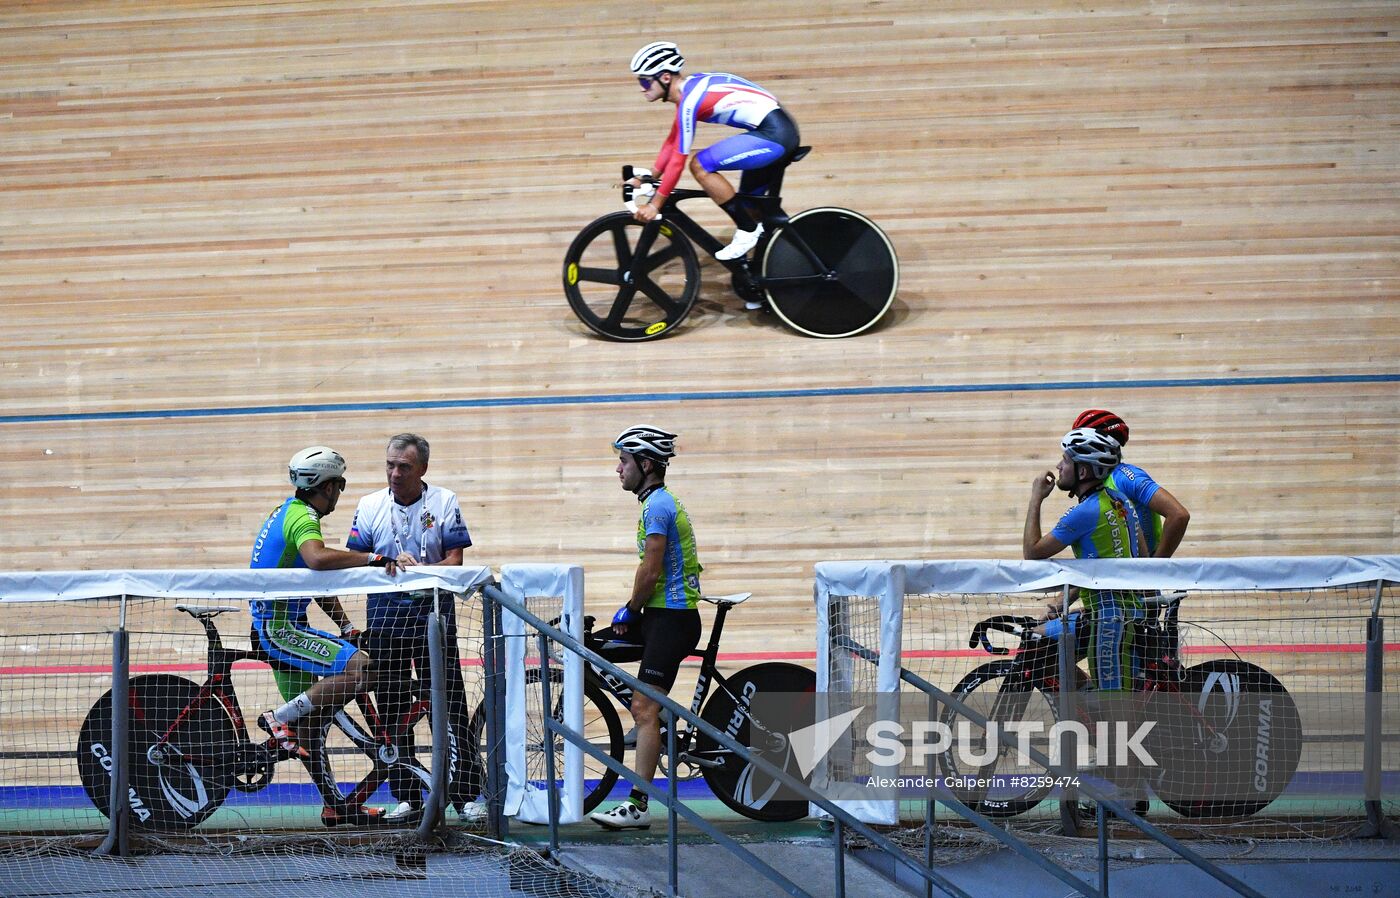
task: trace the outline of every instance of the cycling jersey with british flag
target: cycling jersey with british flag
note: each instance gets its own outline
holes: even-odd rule
[[[780,106],[775,96],[752,82],[735,75],[724,73],[698,73],[687,78],[682,86],[682,96],[671,131],[657,157],[654,169],[661,181],[657,192],[667,196],[674,188],[682,173],[685,157],[690,154],[698,122],[715,123],[750,131],[758,127],[768,114]]]

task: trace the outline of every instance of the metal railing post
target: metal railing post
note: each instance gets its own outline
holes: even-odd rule
[[[1108,898],[1109,892],[1108,850],[1107,839],[1107,812],[1103,802],[1098,802],[1096,811],[1097,825],[1099,889],[1104,898]]]
[[[676,735],[677,721],[669,711],[663,710],[662,719],[665,723],[667,732],[668,782],[667,788],[668,806],[668,879],[671,896],[679,896],[678,847],[678,819],[676,807],[678,802],[677,789],[677,772]]]
[[[113,765],[110,771],[111,789],[108,811],[109,823],[107,836],[94,853],[101,855],[124,856],[129,855],[130,809],[130,769],[129,746],[130,697],[129,634],[126,628],[127,594],[120,597],[118,626],[113,635],[112,692],[112,714],[109,755]]]
[[[636,693],[650,698],[675,719],[684,720],[723,749],[747,760],[757,771],[782,783],[810,803],[814,803],[867,840],[905,869],[924,879],[933,879],[940,888],[954,898],[973,898],[970,894],[946,878],[923,866],[917,859],[898,849],[886,838],[801,780],[758,753],[754,753],[725,732],[600,655],[572,636],[530,613],[517,599],[493,584],[484,587],[497,603],[598,670],[618,679]],[[675,806],[679,814],[698,830],[775,884],[787,894],[801,897],[807,893],[692,809],[677,801]],[[549,718],[545,726],[578,747],[584,754],[619,774],[654,801],[666,801],[666,792],[589,742],[585,736]],[[950,795],[944,803],[971,818],[978,817]],[[1047,868],[1058,869],[1029,849],[1029,859]],[[1061,878],[1071,885],[1082,882],[1066,873]],[[987,825],[1004,839],[1010,838],[991,824]]]
[[[507,835],[508,829],[504,812],[506,785],[503,754],[504,712],[503,690],[504,686],[501,629],[501,606],[490,595],[488,590],[483,589],[483,658],[486,718],[484,729],[486,734],[487,753],[486,785],[488,812],[488,833],[492,838],[501,839]]]
[[[936,778],[936,763],[934,753],[929,753],[927,757],[926,777],[929,794],[926,805],[925,822],[925,850],[924,859],[926,867],[933,868],[936,809],[936,801],[934,796],[933,785]],[[934,721],[939,719],[937,698],[933,695],[928,695],[929,709],[928,720]],[[934,887],[932,881],[925,880],[924,885],[925,898],[932,898]]]
[[[1063,600],[1060,619],[1062,626],[1057,651],[1059,686],[1059,721],[1075,721],[1076,669],[1074,654],[1077,639],[1070,629],[1070,605],[1073,600],[1073,587],[1067,584],[1063,589]],[[1059,814],[1063,833],[1068,836],[1080,836],[1080,824],[1078,810],[1078,789],[1071,785],[1062,786]],[[1077,773],[1078,743],[1072,728],[1066,727],[1060,731],[1059,750],[1059,769],[1054,773],[1065,778],[1067,783]],[[1086,625],[1086,621],[1081,617],[1080,626]]]
[[[845,894],[844,841],[844,829],[841,819],[833,817],[834,889],[835,898],[844,898]]]
[[[557,778],[554,753],[555,735],[548,727],[543,727],[545,775],[547,786],[546,794],[549,829],[549,845],[552,856],[557,856],[559,849],[559,782]],[[553,719],[552,688],[548,637],[540,632],[538,639],[540,658],[540,674],[542,713],[543,719]]]
[[[1400,835],[1386,817],[1381,805],[1382,779],[1384,620],[1380,615],[1386,581],[1378,580],[1372,606],[1372,612],[1367,622],[1364,699],[1363,795],[1367,821],[1374,835],[1393,839]]]
[[[445,629],[440,611],[438,588],[434,586],[434,606],[428,617],[427,628],[431,683],[430,694],[430,724],[432,744],[431,784],[417,833],[421,840],[428,841],[442,822],[447,802],[450,730],[452,722],[448,699],[445,642]]]

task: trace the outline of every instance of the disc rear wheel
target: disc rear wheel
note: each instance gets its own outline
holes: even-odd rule
[[[756,755],[802,779],[799,768],[787,739],[791,722],[770,722],[768,727],[752,713],[755,696],[779,694],[798,703],[814,704],[816,677],[812,671],[794,664],[771,662],[746,668],[727,679],[726,686],[715,693],[704,706],[701,716],[704,721],[729,734]],[[808,816],[808,801],[794,798],[781,782],[701,732],[696,735],[694,755],[711,790],[727,807],[751,819],[773,822],[793,821]]]
[[[898,288],[898,261],[889,239],[876,224],[858,213],[841,208],[818,208],[800,212],[775,231],[762,251],[761,271],[764,289],[775,313],[793,329],[813,337],[836,338],[855,335],[873,326],[888,311]]]
[[[131,819],[134,826],[159,831],[183,831],[196,827],[222,805],[239,771],[242,741],[223,706],[210,696],[200,700],[200,685],[171,674],[137,676],[130,681],[130,726],[128,746]],[[88,796],[103,814],[109,812],[113,758],[110,740],[112,717],[112,691],[108,691],[95,703],[79,732],[77,751],[79,774]]]

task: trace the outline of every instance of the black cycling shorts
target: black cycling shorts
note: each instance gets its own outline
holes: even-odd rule
[[[681,662],[694,651],[701,637],[701,622],[698,610],[651,608],[643,608],[640,622],[629,626],[625,635],[615,634],[611,627],[592,633],[592,642],[630,642],[638,647],[641,663],[637,678],[667,693],[675,682]],[[601,653],[608,659],[618,663],[637,659],[637,653],[620,648]]]

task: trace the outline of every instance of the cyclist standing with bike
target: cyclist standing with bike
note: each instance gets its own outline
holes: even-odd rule
[[[1175,496],[1162,487],[1141,467],[1121,461],[1105,481],[1106,487],[1123,493],[1132,503],[1138,515],[1151,557],[1170,558],[1181,542],[1190,520],[1190,513]],[[1090,428],[1117,441],[1121,447],[1126,447],[1129,437],[1129,427],[1121,417],[1103,409],[1087,409],[1076,418],[1073,428]]]
[[[616,470],[623,489],[635,494],[642,507],[636,535],[640,560],[629,601],[614,615],[612,626],[594,634],[596,641],[624,641],[643,646],[638,679],[666,694],[675,682],[681,662],[697,647],[702,629],[697,604],[700,598],[699,565],[694,532],[685,508],[664,484],[667,467],[675,452],[675,434],[645,424],[626,428],[612,443],[620,458]],[[630,710],[636,725],[635,771],[648,783],[654,776],[660,754],[659,702],[634,692]],[[590,814],[590,819],[608,829],[648,829],[651,824],[647,793],[635,788],[625,800],[609,811]]]
[[[318,724],[307,731],[319,732],[319,724],[366,688],[371,659],[349,639],[357,635],[337,596],[315,598],[318,604],[341,630],[340,637],[311,628],[306,617],[311,597],[252,601],[252,645],[271,665],[285,705],[261,715],[257,722],[286,754],[306,760],[310,756],[298,736],[296,723],[311,714]],[[384,567],[391,576],[415,560],[405,553],[392,557],[371,552],[337,550],[324,546],[320,520],[334,511],[346,486],[344,457],[325,446],[313,446],[295,454],[289,464],[288,477],[296,492],[267,517],[251,550],[250,568],[308,568],[314,570],[339,570],[363,566]],[[321,816],[326,824],[366,822],[383,815],[382,808],[324,808]]]
[[[650,202],[639,204],[635,217],[643,224],[654,219],[677,184],[686,164],[707,195],[734,221],[737,230],[732,242],[714,257],[725,262],[741,258],[756,246],[763,232],[760,210],[744,197],[762,196],[799,146],[799,128],[772,93],[745,79],[728,73],[697,73],[683,78],[680,73],[685,61],[674,42],[656,40],[637,51],[630,66],[648,102],[662,101],[676,104],[677,112],[670,131],[652,167],[660,181]],[[744,130],[743,134],[731,136],[691,156],[698,122],[717,123]],[[732,170],[742,171],[738,193],[721,173]],[[760,308],[760,303],[747,303],[750,308]]]
[[[454,492],[425,482],[431,448],[427,440],[415,433],[401,433],[390,438],[386,448],[386,487],[359,500],[346,544],[348,548],[411,557],[416,564],[461,566],[464,549],[473,545]],[[365,644],[375,661],[375,691],[385,721],[400,720],[412,703],[411,669],[425,695],[432,685],[426,622],[434,604],[432,590],[412,592],[372,594],[368,598]],[[439,608],[444,620],[448,666],[446,684],[450,728],[458,750],[449,752],[449,799],[465,823],[485,818],[485,806],[476,802],[482,779],[476,752],[467,750],[469,722],[466,695],[458,659],[454,600],[451,593],[439,593]],[[396,766],[391,773],[389,787],[398,804],[387,816],[391,822],[415,819],[423,808],[422,784],[411,772]],[[415,741],[411,730],[395,737],[399,752],[413,753]]]
[[[1135,509],[1126,496],[1106,484],[1122,457],[1119,442],[1090,428],[1073,429],[1061,440],[1062,457],[1055,471],[1047,471],[1034,480],[1023,535],[1023,556],[1027,559],[1049,559],[1067,547],[1072,547],[1076,558],[1134,558],[1148,555],[1146,543]],[[1098,691],[1123,691],[1131,689],[1133,621],[1143,616],[1142,599],[1130,591],[1081,589],[1078,598],[1083,600],[1088,621],[1088,642],[1091,671]],[[1048,535],[1041,535],[1041,505],[1056,486],[1080,501],[1066,513]],[[1055,620],[1041,630],[1047,635],[1058,636]],[[1051,604],[1051,615],[1059,613],[1059,604]]]

